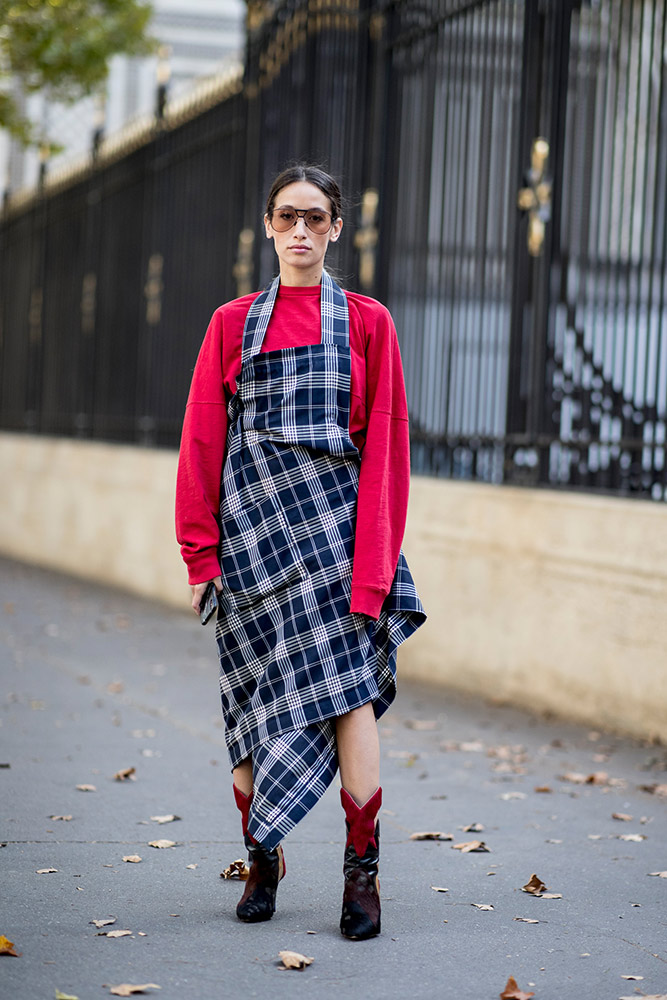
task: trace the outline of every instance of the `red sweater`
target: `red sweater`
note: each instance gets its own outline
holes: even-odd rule
[[[350,435],[361,455],[350,611],[377,618],[394,577],[405,528],[409,487],[409,441],[407,408],[402,366],[395,328],[387,308],[371,298],[346,291],[349,310],[351,359]],[[176,531],[192,585],[220,576],[218,517],[222,468],[225,456],[227,428],[227,401],[236,391],[235,379],[241,369],[241,350],[244,321],[256,293],[223,304],[213,315],[196,362],[184,420],[179,459],[176,495]],[[281,284],[261,351],[321,343],[320,286],[298,287]]]

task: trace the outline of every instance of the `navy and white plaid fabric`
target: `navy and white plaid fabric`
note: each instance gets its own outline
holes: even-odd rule
[[[322,343],[260,353],[278,289],[278,278],[253,301],[244,328],[241,371],[229,407],[229,428],[221,491],[221,567],[223,583],[216,633],[221,665],[220,679],[222,706],[232,768],[252,756],[255,786],[248,831],[269,849],[281,840],[323,793],[336,771],[334,718],[371,701],[378,718],[395,698],[396,650],[426,618],[406,561],[401,551],[393,584],[377,622],[349,611],[350,604],[360,455],[349,434],[349,412],[351,363],[347,301],[343,292],[324,271],[321,296]]]

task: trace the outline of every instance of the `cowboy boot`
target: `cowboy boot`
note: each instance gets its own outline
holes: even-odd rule
[[[341,800],[346,816],[347,841],[344,856],[344,890],[340,930],[345,937],[355,940],[362,940],[378,935],[381,930],[381,912],[378,875],[379,851],[379,821],[375,821],[382,802],[382,792],[379,787],[375,794],[360,808],[345,789],[341,789]]]
[[[234,794],[237,805],[241,812],[244,842],[248,852],[248,859],[251,863],[250,870],[243,895],[236,908],[237,917],[244,922],[259,922],[271,919],[275,909],[275,901],[278,882],[285,876],[285,866],[283,852],[280,845],[269,852],[248,833],[248,817],[253,794],[246,796],[234,785]]]

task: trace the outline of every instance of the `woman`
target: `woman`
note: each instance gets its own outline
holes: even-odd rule
[[[273,240],[281,273],[263,292],[233,300],[215,311],[197,360],[184,421],[177,485],[177,532],[192,587],[192,607],[197,613],[207,584],[213,579],[220,599],[215,637],[219,648],[222,705],[237,804],[252,867],[236,915],[249,923],[272,918],[277,886],[285,871],[281,840],[318,800],[340,768],[347,831],[341,932],[350,939],[364,939],[380,933],[378,882],[380,788],[377,719],[394,699],[396,649],[426,618],[401,549],[406,517],[409,479],[409,444],[405,391],[396,333],[387,309],[368,297],[342,291],[323,268],[327,247],[339,239],[342,228],[340,189],[333,178],[318,168],[299,164],[280,173],[269,192],[264,219],[266,238]]]

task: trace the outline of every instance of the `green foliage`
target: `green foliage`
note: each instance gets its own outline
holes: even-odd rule
[[[0,0],[0,126],[24,143],[40,141],[30,124],[21,113],[11,92],[12,81],[17,81],[25,94],[46,90],[51,98],[70,103],[99,89],[107,77],[110,58],[116,54],[139,55],[149,54],[156,49],[156,42],[147,36],[147,29],[152,13],[151,4],[142,0]]]

